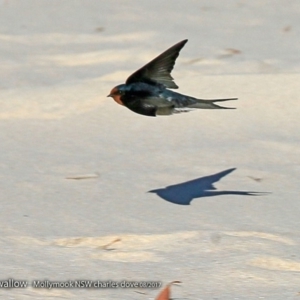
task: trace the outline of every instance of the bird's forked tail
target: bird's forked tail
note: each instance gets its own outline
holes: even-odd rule
[[[215,104],[215,102],[223,102],[231,100],[236,100],[239,98],[228,98],[226,99],[214,99],[210,100],[196,99],[196,103],[194,103],[188,106],[188,107],[192,108],[207,109],[236,109],[231,107],[226,107],[220,106]]]

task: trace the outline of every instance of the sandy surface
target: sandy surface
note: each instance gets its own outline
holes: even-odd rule
[[[160,281],[164,284],[174,280],[182,280],[181,286],[172,288],[174,299],[298,299],[300,288],[300,214],[299,195],[300,153],[299,149],[300,81],[299,37],[300,31],[300,6],[298,1],[239,1],[228,1],[222,5],[217,1],[32,1],[1,0],[0,5],[0,139],[1,143],[0,164],[0,233],[0,281],[10,278],[28,280],[97,280]],[[201,110],[170,117],[149,118],[135,114],[105,97],[113,86],[123,82],[134,71],[156,55],[184,38],[189,38],[189,42],[182,51],[173,74],[181,92],[202,98],[239,97],[233,104],[238,110],[218,111]],[[6,299],[155,299],[158,289],[38,289],[30,287],[25,289],[0,289],[0,297]],[[103,250],[103,246],[116,239],[120,240]]]

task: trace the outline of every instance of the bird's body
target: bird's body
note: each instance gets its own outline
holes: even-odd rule
[[[226,107],[222,107],[215,104],[214,102],[218,102],[230,100],[236,100],[236,98],[208,100],[204,100],[177,93],[168,89],[169,88],[178,88],[170,74],[181,49],[187,41],[186,39],[170,48],[146,65],[134,73],[127,79],[126,83],[114,87],[108,96],[112,97],[118,104],[125,106],[134,112],[139,114],[148,116],[169,115],[176,113],[185,112],[198,108],[205,109],[226,109]]]

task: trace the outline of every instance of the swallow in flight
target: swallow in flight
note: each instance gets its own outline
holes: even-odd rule
[[[180,51],[186,43],[187,39],[176,44],[158,56],[141,68],[128,77],[125,84],[121,84],[113,88],[108,96],[113,98],[115,102],[126,107],[136,113],[147,116],[167,115],[171,115],[175,113],[186,112],[196,109],[228,109],[230,108],[220,106],[214,103],[231,100],[237,100],[237,98],[206,100],[196,98],[185,95],[169,90],[170,89],[177,89],[178,87],[173,80],[171,73]]]

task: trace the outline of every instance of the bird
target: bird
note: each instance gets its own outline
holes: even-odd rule
[[[176,89],[178,88],[171,74],[180,51],[189,40],[186,39],[179,42],[171,47],[142,67],[129,76],[124,84],[116,85],[107,97],[112,97],[115,102],[126,107],[135,113],[146,116],[154,117],[160,115],[172,115],[177,113],[188,112],[197,109],[235,109],[233,108],[220,106],[214,103],[232,100],[237,100],[237,98],[218,99],[208,100],[200,99],[175,92],[169,89]]]

